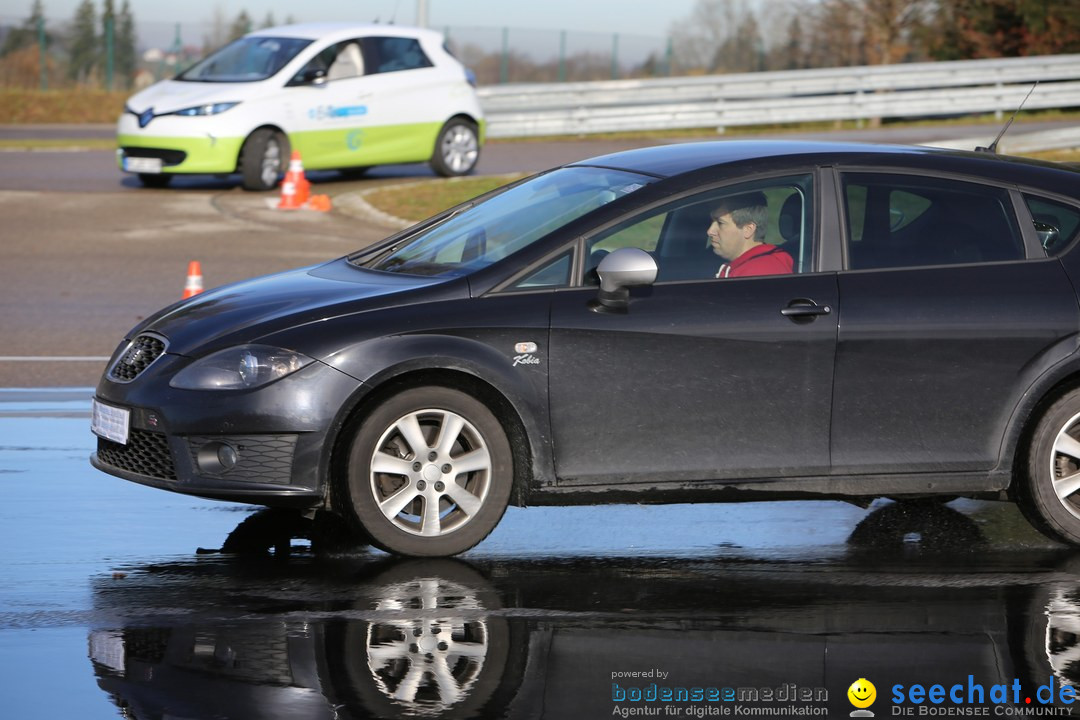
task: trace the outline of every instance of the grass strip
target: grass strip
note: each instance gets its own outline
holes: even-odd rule
[[[402,186],[390,186],[367,193],[363,198],[370,204],[381,211],[406,220],[418,221],[492,190],[526,176],[526,174],[511,174],[509,175],[483,176],[434,180],[409,184]]]

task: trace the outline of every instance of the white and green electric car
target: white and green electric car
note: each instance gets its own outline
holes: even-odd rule
[[[338,169],[359,172],[374,165],[427,162],[442,176],[465,175],[476,166],[485,126],[470,72],[449,53],[439,32],[383,25],[307,24],[259,30],[227,45],[171,80],[160,82],[130,97],[118,122],[118,160],[121,170],[137,174],[144,186],[165,186],[175,174],[242,174],[245,189],[266,190],[274,186],[285,169],[292,149],[300,151],[305,169]]]

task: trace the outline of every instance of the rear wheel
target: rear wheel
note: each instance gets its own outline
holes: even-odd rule
[[[431,166],[438,175],[448,177],[465,175],[472,171],[478,162],[480,145],[477,126],[470,121],[458,118],[450,121],[442,128],[437,139],[434,154],[431,160]]]
[[[348,498],[353,517],[377,546],[394,553],[416,556],[447,556],[466,551],[481,541],[496,527],[507,506],[512,486],[513,461],[509,443],[499,421],[483,403],[455,389],[429,386],[406,390],[381,403],[361,424],[352,442],[348,461],[347,480]]]
[[[288,154],[288,141],[283,134],[268,128],[262,128],[251,134],[245,142],[241,151],[240,162],[244,190],[265,191],[274,188],[285,169],[286,158]]]
[[[1073,390],[1052,404],[1039,421],[1031,438],[1026,459],[1026,475],[1018,489],[1018,498],[1022,511],[1035,526],[1051,538],[1071,544],[1080,544],[1080,390]]]
[[[153,188],[162,188],[167,187],[171,182],[174,177],[170,174],[139,173],[137,176],[139,181],[144,187]]]

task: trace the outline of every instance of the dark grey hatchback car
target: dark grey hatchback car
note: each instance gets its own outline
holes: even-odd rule
[[[321,265],[222,287],[161,311],[132,330],[118,348],[96,391],[93,426],[99,438],[93,465],[128,480],[192,495],[339,514],[376,546],[407,555],[451,555],[475,546],[496,526],[508,505],[625,502],[702,502],[750,499],[963,496],[1017,500],[1031,521],[1055,539],[1080,544],[1080,250],[1080,173],[1067,167],[981,153],[870,145],[772,142],[718,142],[657,147],[605,156],[554,169],[448,211],[358,253]]]

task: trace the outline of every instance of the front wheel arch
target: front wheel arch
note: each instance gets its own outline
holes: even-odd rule
[[[387,378],[364,392],[356,394],[338,424],[327,465],[327,476],[329,508],[341,513],[341,498],[337,487],[347,464],[348,443],[357,426],[372,409],[393,395],[410,388],[420,386],[440,386],[460,391],[477,398],[493,412],[502,425],[510,441],[514,456],[514,484],[510,500],[511,505],[522,507],[526,505],[536,476],[533,454],[536,450],[518,410],[502,391],[474,374],[453,369],[431,368],[409,370]]]
[[[325,462],[326,472],[324,483],[326,507],[339,515],[347,517],[349,513],[348,480],[348,461],[351,441],[364,419],[377,407],[389,398],[406,390],[422,386],[437,386],[456,390],[476,398],[493,413],[501,425],[510,444],[513,461],[513,481],[509,501],[510,505],[522,507],[526,505],[534,482],[535,449],[517,408],[499,389],[477,376],[460,370],[432,368],[405,371],[355,395],[341,415]]]
[[[495,414],[475,397],[455,389],[432,385],[411,387],[388,396],[361,419],[349,434],[347,463],[338,485],[348,520],[379,547],[390,552],[417,557],[449,556],[464,552],[485,539],[501,520],[513,489],[513,452],[507,434]]]

